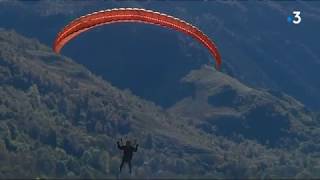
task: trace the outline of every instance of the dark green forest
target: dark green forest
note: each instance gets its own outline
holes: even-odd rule
[[[121,155],[116,146],[116,141],[121,137],[137,139],[140,146],[133,158],[133,177],[138,178],[156,177],[173,178],[273,178],[282,177],[299,178],[320,178],[320,146],[319,142],[320,132],[320,115],[307,109],[303,104],[288,95],[275,91],[264,89],[253,89],[225,74],[214,71],[211,67],[204,66],[189,73],[181,82],[191,84],[196,89],[194,95],[182,100],[169,109],[165,109],[135,95],[128,90],[119,90],[103,79],[93,74],[83,66],[76,63],[71,59],[53,53],[51,49],[35,40],[26,38],[13,31],[0,29],[0,178],[115,178],[118,171]]]

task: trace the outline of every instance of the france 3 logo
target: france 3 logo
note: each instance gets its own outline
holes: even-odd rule
[[[301,23],[302,19],[301,15],[301,11],[296,11],[296,10],[292,12],[292,15],[290,15],[287,17],[287,21],[290,23],[296,24],[297,25]]]

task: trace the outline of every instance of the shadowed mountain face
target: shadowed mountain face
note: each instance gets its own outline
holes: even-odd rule
[[[91,70],[101,75],[115,86],[123,89],[127,88],[139,96],[152,101],[164,107],[170,106],[179,100],[191,94],[194,90],[186,84],[179,83],[180,79],[184,76],[194,67],[199,67],[200,65],[192,61],[192,57],[187,58],[184,54],[180,52],[180,47],[178,42],[177,33],[160,27],[155,27],[151,25],[135,24],[115,24],[110,27],[97,29],[80,37],[66,47],[64,52],[69,56],[79,60],[79,63],[85,64]],[[86,53],[79,53],[79,49],[86,49]],[[101,34],[101,37],[97,39],[97,34]],[[112,56],[112,60],[108,59]]]
[[[181,18],[197,26],[212,38],[217,44],[223,58],[223,71],[241,81],[254,87],[272,89],[283,92],[294,97],[310,108],[316,109],[320,106],[319,83],[318,79],[320,66],[318,41],[315,34],[319,31],[319,9],[320,3],[314,2],[191,2],[184,3],[140,2],[118,2],[78,3],[67,2],[60,4],[48,1],[37,3],[6,2],[0,4],[0,16],[4,27],[11,28],[27,36],[36,38],[50,46],[57,32],[71,20],[81,15],[97,10],[119,7],[141,7],[161,11]],[[127,24],[118,24],[98,28],[81,36],[67,46],[62,53],[76,60],[121,89],[129,89],[139,96],[152,101],[164,107],[170,107],[176,102],[193,93],[193,89],[177,82],[192,69],[196,69],[208,62],[209,53],[195,41],[181,34],[161,28],[147,25]],[[287,17],[296,7],[302,12],[303,20],[301,24],[297,26],[287,23]]]

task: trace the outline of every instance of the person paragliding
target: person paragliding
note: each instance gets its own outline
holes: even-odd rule
[[[124,164],[128,164],[129,170],[130,175],[132,171],[132,166],[131,161],[133,156],[133,152],[137,152],[139,144],[138,145],[135,139],[134,144],[135,145],[131,145],[131,141],[129,140],[126,141],[125,145],[123,145],[123,142],[121,137],[120,141],[117,141],[117,145],[118,149],[119,149],[123,151],[123,155],[122,160],[120,166],[120,174],[124,165]]]

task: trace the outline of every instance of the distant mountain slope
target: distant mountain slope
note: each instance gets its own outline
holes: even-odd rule
[[[100,1],[96,3],[71,1],[58,2],[47,0],[38,2],[6,1],[0,3],[0,16],[2,27],[13,29],[22,34],[39,39],[43,43],[51,46],[57,32],[72,19],[93,11],[118,7],[133,7],[146,8],[170,14],[185,20],[197,26],[216,42],[223,58],[223,71],[236,78],[242,82],[256,88],[265,88],[272,89],[286,93],[302,102],[308,107],[317,110],[320,106],[320,88],[319,84],[320,52],[317,34],[320,30],[319,1],[293,1],[289,2],[269,1],[238,2],[234,1],[189,1],[184,3],[155,1]],[[126,26],[116,25],[101,28],[80,37],[64,50],[63,54],[73,57],[78,63],[84,64],[92,71],[106,79],[119,88],[128,88],[138,95],[164,107],[168,107],[185,97],[191,95],[192,89],[177,83],[189,70],[199,68],[199,64],[208,63],[208,53],[196,42],[181,34],[147,26]],[[295,9],[302,12],[302,24],[294,25],[287,22],[287,18]],[[112,60],[104,61],[107,51]],[[95,63],[88,62],[88,58],[95,58]],[[87,49],[87,53],[78,53],[83,48]],[[120,73],[122,78],[118,78]],[[135,79],[131,78],[135,74]]]
[[[307,106],[314,109],[319,109],[320,101],[319,89],[320,49],[318,45],[318,39],[314,38],[320,29],[319,22],[320,24],[320,3],[314,1],[305,2],[301,1],[283,2],[276,1],[244,2],[240,2],[198,3],[191,7],[184,7],[177,5],[176,13],[188,19],[198,25],[216,41],[221,52],[224,63],[224,70],[230,75],[244,83],[257,88],[265,88],[277,90],[293,96]],[[299,10],[302,14],[303,21],[300,25],[295,25],[287,22],[287,17],[295,10]],[[191,50],[194,48],[188,48],[189,54],[196,54]],[[182,42],[189,42],[187,41],[182,38]]]
[[[228,94],[231,88],[241,95],[248,93],[240,104],[241,109],[234,108],[235,102],[222,104],[214,104],[223,101],[217,101],[213,98],[211,107],[220,107],[213,114],[251,113],[251,103],[265,102],[260,100],[254,101],[251,97],[261,95],[271,99],[266,102],[277,105],[266,105],[261,107],[277,107],[281,105],[280,110],[271,108],[266,112],[278,115],[283,111],[298,110],[297,114],[304,118],[293,122],[295,118],[288,118],[290,126],[297,124],[298,128],[288,130],[298,137],[295,147],[288,148],[264,146],[257,142],[243,138],[230,138],[228,133],[211,132],[193,125],[207,122],[190,115],[191,121],[178,113],[170,113],[148,101],[139,98],[127,91],[122,91],[112,86],[107,82],[94,75],[84,67],[65,57],[54,54],[51,49],[41,44],[36,40],[28,39],[14,32],[0,29],[0,178],[70,177],[95,178],[115,177],[118,171],[120,153],[115,146],[116,140],[120,137],[127,136],[131,138],[137,138],[141,145],[139,151],[134,157],[134,177],[138,178],[157,177],[185,178],[192,177],[207,178],[264,177],[319,177],[319,147],[318,143],[319,131],[314,121],[310,119],[309,113],[303,111],[303,106],[295,100],[286,96],[282,97],[271,96],[267,93],[249,88],[226,75],[217,73],[223,82],[205,75],[215,73],[209,69],[193,71],[190,76],[186,77],[186,81],[205,85],[202,78],[208,77],[208,85],[211,92],[207,94],[214,95],[218,92]],[[209,83],[215,81],[219,85],[232,84],[229,90]],[[196,81],[197,73],[206,73]],[[310,137],[303,134],[306,130],[311,132]],[[195,107],[193,101],[189,101],[191,107]],[[206,97],[206,94],[195,97]],[[220,110],[224,105],[226,110]],[[130,177],[125,172],[124,177]],[[215,125],[208,124],[208,128]]]

